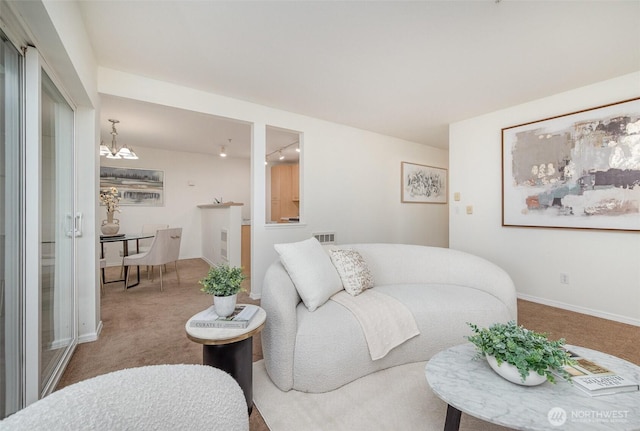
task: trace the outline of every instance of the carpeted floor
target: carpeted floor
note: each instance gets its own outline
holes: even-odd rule
[[[202,346],[187,339],[184,328],[185,322],[194,314],[208,307],[212,302],[212,297],[201,292],[198,282],[207,272],[208,264],[200,259],[181,260],[178,265],[182,283],[178,283],[172,265],[167,266],[169,271],[164,278],[164,292],[160,291],[157,274],[154,282],[147,280],[143,271],[141,284],[125,292],[122,283],[106,284],[101,307],[103,327],[99,340],[79,345],[58,385],[58,389],[78,381],[120,369],[153,364],[202,363]],[[636,364],[640,364],[640,328],[525,301],[518,301],[519,323],[530,329],[547,333],[551,339],[564,337],[568,343],[603,351],[625,359]],[[254,408],[250,420],[251,431],[268,431],[267,427],[258,410]],[[254,361],[262,359],[260,337],[253,337]],[[119,268],[108,268],[107,279],[116,279],[119,274]],[[260,303],[251,299],[244,292],[238,301],[246,303]]]

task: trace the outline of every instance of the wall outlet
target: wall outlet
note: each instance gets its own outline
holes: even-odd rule
[[[569,283],[569,277],[567,273],[560,273],[560,283],[568,285]]]

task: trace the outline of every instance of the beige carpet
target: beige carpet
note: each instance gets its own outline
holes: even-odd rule
[[[254,363],[253,387],[254,403],[271,431],[333,431],[408,430],[439,431],[443,429],[446,412],[446,404],[431,392],[426,381],[424,370],[426,362],[409,364],[381,371],[357,380],[334,391],[320,394],[310,394],[296,391],[282,392],[269,379],[264,366],[264,360]],[[503,431],[507,428],[487,423],[463,414],[460,429],[470,431]]]

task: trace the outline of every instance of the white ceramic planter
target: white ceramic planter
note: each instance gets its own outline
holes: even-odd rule
[[[500,376],[513,383],[526,386],[534,386],[542,384],[546,381],[546,376],[530,371],[524,382],[523,382],[518,370],[514,365],[507,363],[503,361],[499,366],[496,359],[494,356],[485,355],[490,366]]]
[[[230,315],[234,312],[237,298],[237,294],[227,296],[214,296],[214,305],[216,314],[222,317],[226,317]]]

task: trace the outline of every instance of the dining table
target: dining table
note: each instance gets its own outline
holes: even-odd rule
[[[104,258],[104,244],[109,243],[122,242],[122,257],[129,255],[129,241],[135,241],[135,253],[139,253],[140,247],[139,241],[142,239],[154,238],[154,234],[118,234],[114,235],[100,235],[101,254],[101,258]],[[124,282],[128,276],[129,266],[125,266],[122,279],[111,280],[107,281],[105,277],[105,268],[101,268],[101,276],[104,284],[120,282]],[[140,267],[137,265],[136,278],[136,282],[127,286],[129,288],[137,286],[140,282]]]

